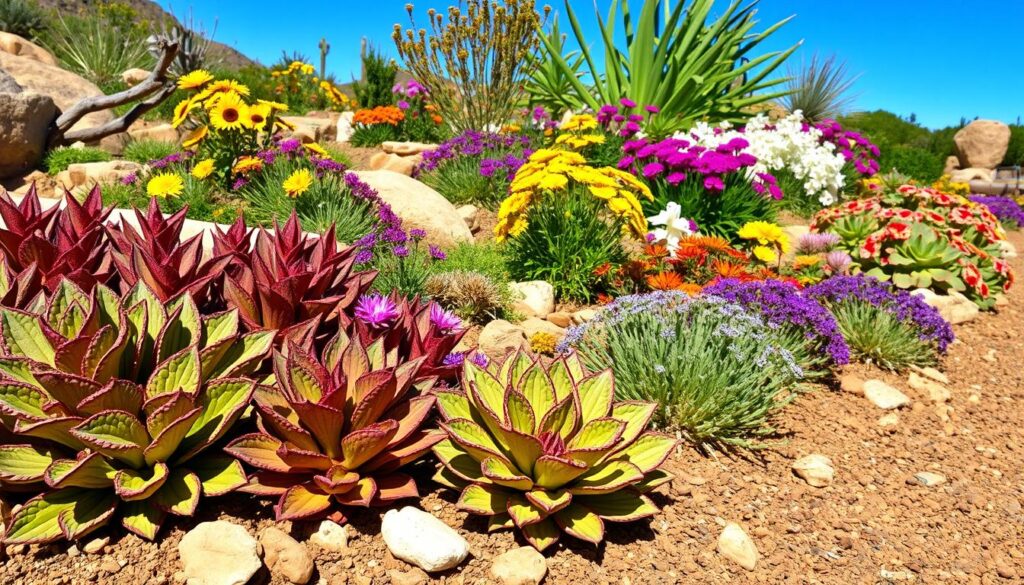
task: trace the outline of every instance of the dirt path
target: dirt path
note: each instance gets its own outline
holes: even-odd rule
[[[549,557],[548,584],[787,583],[1010,583],[1024,575],[1024,335],[1024,293],[1020,286],[1010,296],[1010,305],[955,329],[958,337],[942,367],[950,379],[948,408],[931,402],[926,394],[909,388],[906,378],[858,366],[848,371],[863,378],[878,377],[903,390],[913,399],[913,406],[898,411],[898,424],[883,428],[877,420],[885,414],[862,396],[837,389],[811,392],[784,411],[779,422],[787,442],[752,459],[704,456],[685,447],[668,464],[678,478],[656,496],[663,513],[648,523],[612,526],[607,543],[598,548],[565,539]],[[9,585],[80,583],[156,585],[179,582],[177,545],[184,532],[198,521],[216,518],[209,500],[200,518],[166,526],[159,543],[145,543],[117,528],[99,532],[113,541],[101,555],[68,554],[68,544],[9,550],[13,554],[0,569],[0,584]],[[411,567],[390,557],[379,535],[379,515],[369,512],[356,514],[349,529],[351,549],[345,554],[320,554],[312,584],[389,584],[396,571],[408,572]],[[482,523],[455,510],[453,494],[433,490],[421,505],[460,530],[470,542],[473,556],[459,568],[437,577],[444,583],[489,583],[490,558],[523,543],[510,533],[486,534]],[[715,552],[718,535],[726,521],[741,523],[758,547],[761,559],[754,571],[745,571]],[[813,488],[794,476],[789,465],[796,459],[814,452],[830,457],[837,474],[831,487]],[[219,516],[248,525],[253,532],[271,523],[269,505],[232,495],[219,503],[229,509]],[[931,488],[907,482],[915,473],[924,471],[941,474],[947,481]],[[310,525],[294,525],[291,530],[300,540]],[[1019,251],[1024,249],[1024,236],[1010,234]],[[1019,274],[1024,273],[1024,258],[1012,260]],[[420,470],[426,487],[432,468]],[[261,582],[279,582],[264,574]]]

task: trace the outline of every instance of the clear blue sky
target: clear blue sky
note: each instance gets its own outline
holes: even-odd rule
[[[765,26],[792,14],[797,17],[773,36],[768,49],[781,49],[803,39],[804,43],[794,56],[796,64],[816,53],[827,56],[833,54],[846,61],[850,71],[861,75],[856,85],[856,110],[887,109],[905,117],[913,112],[921,124],[935,128],[957,123],[962,116],[996,119],[1012,123],[1024,116],[1024,49],[1018,32],[1024,20],[1024,0],[761,0],[758,15]],[[406,24],[405,0],[272,0],[249,0],[243,4],[233,0],[158,0],[180,16],[192,7],[195,17],[209,29],[216,20],[216,40],[233,46],[249,56],[266,64],[276,61],[283,51],[298,51],[319,63],[318,41],[325,36],[331,46],[327,68],[345,82],[358,73],[360,40],[364,37],[394,56],[390,34],[395,23]],[[594,30],[594,0],[570,0],[586,30]],[[423,21],[427,8],[445,9],[453,0],[413,0],[417,16]],[[610,0],[595,0],[603,16]],[[548,2],[557,10],[563,6],[562,0]]]

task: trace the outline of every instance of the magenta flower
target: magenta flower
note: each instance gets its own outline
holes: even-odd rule
[[[635,102],[628,98],[620,98],[620,103],[623,107],[628,108],[634,108],[638,105]]]
[[[393,320],[397,318],[399,313],[396,304],[388,297],[378,294],[372,294],[368,295],[363,295],[357,302],[355,310],[355,317],[373,329],[382,329],[387,327]]]
[[[437,327],[441,332],[448,333],[459,330],[462,326],[462,320],[452,312],[444,310],[440,305],[435,303],[431,305],[430,314],[431,323]]]

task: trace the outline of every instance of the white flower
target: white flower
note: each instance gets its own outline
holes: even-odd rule
[[[658,214],[647,218],[649,223],[656,226],[666,226],[656,229],[651,232],[656,240],[664,240],[668,249],[673,252],[678,248],[678,243],[682,237],[694,234],[690,220],[681,217],[681,208],[679,204],[674,202],[669,202],[664,210]]]

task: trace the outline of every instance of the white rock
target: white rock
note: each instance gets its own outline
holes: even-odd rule
[[[535,317],[531,317],[521,322],[520,325],[524,331],[528,339],[532,338],[537,333],[547,333],[555,337],[555,339],[560,341],[565,336],[565,329],[549,321]]]
[[[472,233],[451,203],[440,194],[423,183],[402,174],[385,170],[353,171],[363,181],[370,185],[403,221],[403,226],[407,229],[418,228],[426,231],[425,242],[443,247],[450,247],[459,242],[472,242]]]
[[[244,585],[263,566],[258,553],[258,543],[242,526],[226,521],[214,521],[201,523],[184,535],[178,546],[179,553],[184,568],[183,572],[188,585]]]
[[[914,372],[910,372],[908,379],[908,383],[910,387],[920,391],[927,392],[930,400],[937,403],[943,403],[951,399],[951,392],[944,386],[932,380],[930,380]]]
[[[543,581],[547,571],[546,558],[532,547],[527,546],[510,550],[494,558],[490,571],[491,575],[502,585],[538,585]]]
[[[82,551],[88,554],[99,554],[104,550],[109,543],[109,536],[105,536],[100,538],[95,538],[91,540],[82,547]]]
[[[928,487],[934,487],[945,483],[946,479],[943,475],[931,472],[919,472],[914,474],[914,475],[908,483],[912,483]]]
[[[555,303],[555,299],[553,286],[549,283],[544,281],[529,281],[525,282],[516,282],[509,285],[511,289],[522,297],[521,301],[532,309],[534,313],[537,317],[544,318],[554,311]]]
[[[910,404],[910,400],[904,393],[880,380],[873,379],[867,380],[864,384],[864,394],[876,407],[888,410],[895,409]]]
[[[1013,243],[1008,240],[998,240],[997,245],[1000,249],[1002,251],[1003,257],[1007,259],[1012,258],[1016,258],[1018,255],[1017,251]]]
[[[282,577],[289,582],[295,585],[305,585],[311,579],[314,567],[312,558],[304,546],[288,534],[276,527],[271,527],[264,530],[260,536],[260,543],[263,549],[265,563],[272,574]]]
[[[878,418],[878,425],[884,428],[893,427],[899,424],[899,417],[896,413],[892,412]]]
[[[931,379],[942,384],[949,384],[950,381],[947,375],[933,367],[922,367],[911,365],[910,369],[918,373],[923,376]]]
[[[478,340],[478,346],[480,351],[490,358],[499,360],[508,354],[529,344],[523,328],[501,319],[488,322],[481,331]]]
[[[325,550],[333,552],[344,552],[348,547],[348,535],[345,527],[329,520],[323,520],[320,524],[317,531],[310,536],[309,541],[314,544]]]
[[[831,465],[831,461],[827,456],[819,454],[812,454],[803,457],[793,462],[792,469],[796,475],[803,479],[813,487],[825,487],[831,484],[834,478],[834,470]]]
[[[758,561],[759,555],[755,544],[739,524],[730,522],[725,527],[720,535],[717,547],[720,554],[735,562],[748,571],[753,571]]]
[[[597,316],[598,311],[594,309],[582,309],[572,314],[572,320],[574,324],[580,324],[585,323],[593,319]]]
[[[421,568],[429,573],[447,570],[459,565],[469,553],[468,543],[456,531],[440,520],[430,514],[408,505],[400,510],[389,510],[384,516],[381,527],[381,534],[392,555]]]
[[[353,120],[354,112],[343,112],[338,119],[336,133],[336,142],[349,142],[354,130]]]
[[[919,296],[929,305],[936,308],[944,319],[953,325],[971,321],[981,313],[977,305],[958,292],[953,291],[948,295],[939,295],[928,289],[916,289],[911,293]]]

